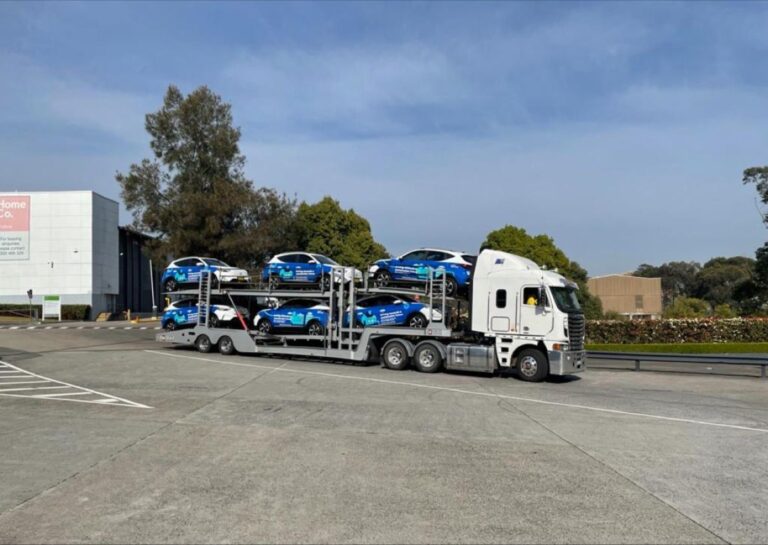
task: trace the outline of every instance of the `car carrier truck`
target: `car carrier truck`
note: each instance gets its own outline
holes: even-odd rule
[[[157,333],[156,341],[196,347],[201,353],[216,349],[223,355],[238,353],[275,356],[297,356],[357,362],[379,362],[388,369],[403,370],[411,365],[419,372],[435,372],[442,369],[490,373],[506,369],[517,369],[519,378],[528,381],[540,381],[551,375],[569,375],[585,370],[585,321],[576,296],[577,286],[556,272],[543,269],[529,259],[496,250],[483,250],[477,258],[466,303],[469,318],[458,328],[446,308],[450,300],[446,298],[444,276],[438,269],[430,274],[422,296],[431,307],[439,310],[424,328],[375,326],[363,327],[355,321],[355,303],[359,297],[378,293],[413,294],[413,290],[388,289],[333,281],[337,277],[344,278],[343,274],[332,274],[329,289],[313,292],[301,291],[300,296],[326,300],[329,310],[328,327],[319,335],[275,335],[258,332],[241,317],[238,329],[216,328],[209,323],[208,312],[212,292],[230,297],[234,309],[234,298],[253,297],[274,300],[297,297],[297,290],[247,289],[211,290],[211,275],[202,274],[197,294],[199,311],[196,325],[188,329]]]

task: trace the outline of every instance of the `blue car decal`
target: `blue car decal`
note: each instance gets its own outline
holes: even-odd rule
[[[193,305],[176,308],[170,308],[165,311],[161,319],[161,327],[165,329],[170,321],[174,322],[175,326],[179,327],[180,326],[193,325],[197,323],[199,314],[197,305]],[[214,314],[220,308],[216,305],[211,305],[209,309],[210,314]]]
[[[303,328],[311,322],[315,320],[319,322],[323,327],[327,326],[328,320],[328,310],[312,308],[292,308],[282,309],[267,309],[260,311],[257,315],[256,324],[262,319],[266,319],[274,329],[291,328]]]
[[[463,287],[469,284],[471,274],[469,270],[459,264],[441,261],[417,260],[402,260],[394,258],[390,259],[379,260],[374,264],[379,268],[389,272],[393,281],[400,282],[423,282],[429,279],[431,270],[435,279],[441,278],[445,274],[454,278],[459,287]]]
[[[400,326],[407,325],[408,318],[417,313],[422,313],[423,309],[427,308],[427,305],[421,303],[408,301],[397,302],[397,303],[373,305],[355,309],[355,320],[357,324],[364,327],[379,326]],[[343,326],[349,326],[349,313],[344,313]]]
[[[277,276],[282,282],[299,282],[314,283],[320,280],[321,276],[330,274],[333,266],[321,264],[291,263],[269,263],[264,269],[262,273],[262,281],[268,281],[271,276]]]

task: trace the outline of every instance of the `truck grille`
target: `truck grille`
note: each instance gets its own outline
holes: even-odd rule
[[[568,319],[568,327],[570,350],[579,351],[584,350],[585,328],[585,319],[583,314],[569,314]]]

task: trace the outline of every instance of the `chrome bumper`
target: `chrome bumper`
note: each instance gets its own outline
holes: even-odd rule
[[[568,375],[583,372],[586,368],[586,351],[548,351],[549,365],[549,371],[551,375]]]

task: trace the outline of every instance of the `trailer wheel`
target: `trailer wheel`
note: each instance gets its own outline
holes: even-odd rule
[[[165,281],[164,286],[165,293],[166,292],[175,292],[178,286],[174,278],[169,278]]]
[[[324,334],[325,330],[324,326],[320,322],[316,320],[312,320],[307,326],[307,334],[311,336],[320,336]]]
[[[389,341],[384,345],[381,358],[384,365],[388,368],[394,370],[402,370],[406,368],[409,361],[409,357],[407,348],[403,341],[396,339]]]
[[[224,355],[233,355],[236,351],[234,344],[232,340],[229,336],[223,336],[219,341],[218,345],[220,353]]]
[[[381,288],[387,287],[391,281],[391,276],[389,272],[385,270],[380,270],[375,273],[374,278],[374,283],[376,287]]]
[[[195,340],[195,345],[198,351],[202,353],[209,353],[212,348],[212,343],[207,335],[201,335]]]
[[[417,344],[413,358],[414,365],[418,371],[426,373],[433,373],[439,371],[443,364],[443,356],[438,347],[432,342],[427,341]]]
[[[517,355],[517,363],[518,375],[522,380],[532,382],[541,382],[547,377],[549,372],[547,359],[541,351],[536,349],[524,349]]]
[[[454,277],[447,275],[445,279],[445,284],[446,296],[453,296],[457,294],[458,288],[458,284]]]

